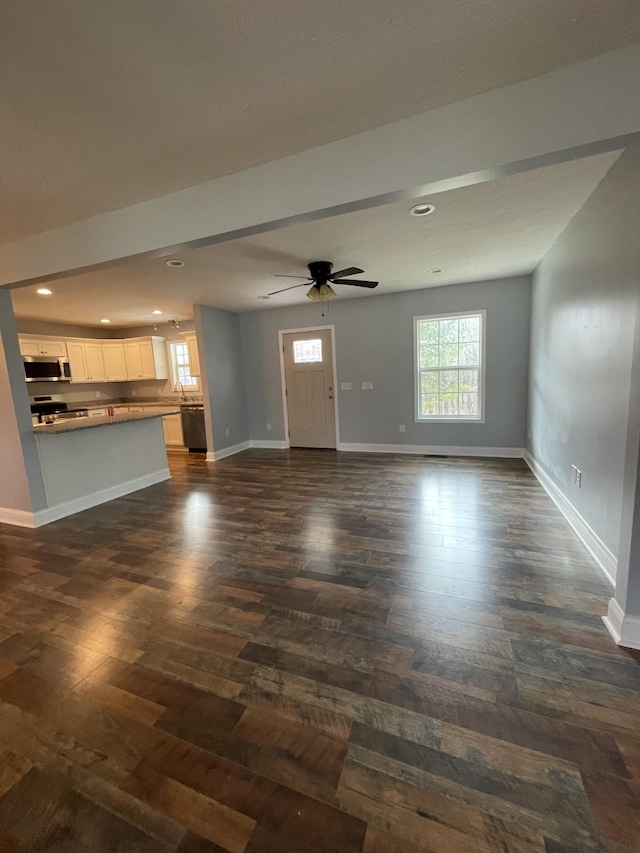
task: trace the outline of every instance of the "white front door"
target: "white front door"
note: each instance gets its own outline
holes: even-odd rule
[[[283,334],[284,359],[290,441],[291,447],[336,448],[336,433],[333,378],[333,366],[331,330],[322,330]]]

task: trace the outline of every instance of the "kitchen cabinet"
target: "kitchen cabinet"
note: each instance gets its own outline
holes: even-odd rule
[[[163,427],[165,439],[165,445],[169,448],[184,448],[182,429],[182,419],[180,414],[167,415],[163,419]]]
[[[88,409],[88,417],[99,417],[108,415],[107,409],[103,408],[104,409]]]
[[[153,337],[124,340],[124,351],[127,376],[127,380],[162,379],[169,379],[165,338]]]
[[[104,367],[105,380],[110,382],[117,381],[126,381],[128,377],[124,345],[122,341],[106,341],[102,343],[102,352]]]
[[[46,355],[66,358],[68,354],[66,344],[64,341],[47,340],[30,338],[23,336],[19,336],[19,342],[21,354],[29,356]]]
[[[76,340],[67,342],[66,348],[70,364],[72,382],[104,382],[106,378],[103,359],[101,341],[84,341]]]
[[[200,377],[201,373],[197,343],[197,340],[195,332],[186,332],[182,334],[188,347],[189,361],[189,371],[191,376]]]

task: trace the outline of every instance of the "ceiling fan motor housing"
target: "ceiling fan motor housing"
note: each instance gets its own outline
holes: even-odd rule
[[[326,261],[316,261],[308,263],[308,267],[310,275],[316,284],[323,284],[327,283],[328,279],[331,274],[333,263]]]

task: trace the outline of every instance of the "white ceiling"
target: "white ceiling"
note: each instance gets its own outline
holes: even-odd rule
[[[381,281],[376,290],[336,286],[339,298],[365,297],[433,286],[525,274],[531,272],[620,155],[616,152],[561,164],[432,196],[437,211],[422,219],[407,215],[412,202],[402,202],[295,226],[185,253],[186,267],[169,270],[162,259],[136,259],[49,285],[54,292],[49,298],[36,295],[36,285],[12,291],[16,316],[97,326],[104,316],[115,326],[136,326],[154,322],[153,309],[165,312],[159,322],[171,318],[186,319],[192,316],[192,303],[204,303],[235,311],[258,310],[306,302],[306,286],[261,301],[257,297],[296,282],[272,277],[277,273],[304,274],[307,261],[320,259],[333,260],[335,269],[353,265],[366,269],[366,277]],[[429,274],[429,269],[442,267],[444,271],[438,275]]]
[[[589,56],[640,41],[640,5],[637,0],[469,0],[326,0],[302,3],[292,0],[203,2],[199,0],[58,0],[50,3],[3,0],[0,6],[0,243],[9,241],[168,192],[374,127],[522,79]]]

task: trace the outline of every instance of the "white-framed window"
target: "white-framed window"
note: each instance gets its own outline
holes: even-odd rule
[[[414,317],[414,360],[415,422],[484,422],[484,405],[485,335],[486,311],[475,311]]]
[[[173,386],[175,389],[177,381],[182,384],[184,390],[199,391],[199,378],[191,375],[190,370],[189,354],[188,343],[177,341],[169,343],[171,370],[173,381]]]

